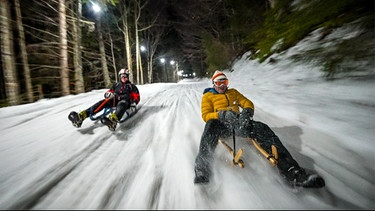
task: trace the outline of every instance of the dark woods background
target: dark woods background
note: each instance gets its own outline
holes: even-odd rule
[[[117,72],[124,67],[131,69],[131,80],[137,84],[165,82],[175,82],[184,77],[205,77],[209,76],[217,69],[229,68],[234,59],[249,50],[253,52],[251,60],[257,58],[262,62],[276,52],[280,52],[292,46],[312,31],[322,26],[328,35],[332,29],[359,19],[362,27],[374,32],[374,0],[343,0],[339,1],[329,0],[302,1],[282,0],[116,0],[1,0],[1,52],[0,103],[1,107],[32,102],[44,98],[51,98],[91,91],[97,89],[108,88],[109,84],[117,80]],[[335,73],[340,70],[337,66],[342,61],[335,56],[328,57],[323,54],[322,70],[327,72],[327,77],[334,77]],[[61,4],[65,5],[66,40],[67,54],[62,52],[61,15],[59,9]],[[367,60],[373,57],[373,50],[367,51],[362,48],[361,55]],[[348,54],[345,46],[331,55],[340,55],[342,59]],[[319,61],[320,52],[305,56]],[[96,13],[92,8],[94,3],[100,6],[101,12]],[[283,42],[277,49],[271,47],[282,38]],[[373,33],[365,35],[373,42]],[[67,67],[62,66],[65,56],[67,61]],[[177,71],[183,71],[184,76],[177,75]],[[17,15],[17,4],[22,15]],[[165,59],[165,63],[160,62],[161,57]],[[372,48],[374,44],[365,43]],[[146,49],[141,52],[141,45]],[[64,68],[69,72],[64,74]]]

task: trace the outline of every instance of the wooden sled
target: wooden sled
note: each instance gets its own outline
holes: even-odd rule
[[[262,148],[256,140],[256,139],[249,138],[245,139],[251,144],[253,144],[258,151],[270,162],[272,166],[276,166],[278,162],[278,154],[276,146],[274,145],[271,146],[272,154],[270,154]],[[232,154],[233,158],[232,163],[231,161],[231,166],[235,166],[237,165],[244,169],[245,166],[243,161],[241,158],[243,151],[241,147],[238,151],[236,151],[225,142],[220,139],[219,138],[219,143],[223,144],[228,151]]]
[[[272,145],[271,148],[272,154],[270,154],[263,149],[259,144],[256,139],[248,138],[247,137],[247,141],[248,141],[255,146],[258,151],[270,162],[272,166],[276,166],[278,162],[278,154],[277,149],[275,145]]]
[[[244,168],[244,163],[242,159],[240,159],[242,155],[243,151],[241,147],[237,152],[225,142],[219,139],[219,143],[223,144],[228,151],[232,154],[233,158],[231,164],[231,166],[235,166],[237,165],[241,167],[242,168]]]

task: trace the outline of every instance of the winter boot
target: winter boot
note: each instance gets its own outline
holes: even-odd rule
[[[87,114],[85,110],[83,111],[81,111],[78,115],[78,113],[73,111],[69,114],[68,119],[72,122],[73,126],[77,127],[77,128],[81,127],[82,123],[84,120],[85,118],[86,120]]]
[[[204,184],[209,182],[209,175],[202,170],[197,170],[199,169],[195,168],[195,174],[194,183],[197,184]]]
[[[113,131],[115,131],[118,121],[118,118],[116,114],[115,113],[111,113],[109,117],[110,118],[104,117],[106,116],[102,117],[101,121],[104,125],[108,126],[109,129]]]
[[[294,167],[289,168],[287,174],[285,175],[284,176],[289,183],[293,186],[301,186],[305,188],[321,188],[325,186],[325,183],[324,179],[317,174],[309,174],[302,168],[297,168],[293,166]]]

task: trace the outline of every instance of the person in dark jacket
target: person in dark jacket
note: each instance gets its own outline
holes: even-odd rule
[[[276,134],[265,124],[261,122],[253,120],[254,110],[254,103],[247,98],[234,88],[228,88],[228,79],[224,73],[220,71],[216,71],[212,77],[213,87],[206,88],[202,97],[201,108],[202,117],[206,124],[200,141],[199,152],[195,161],[195,174],[194,183],[198,184],[203,183],[208,183],[211,173],[211,165],[215,149],[218,143],[219,138],[225,138],[230,137],[233,133],[237,136],[248,138],[256,139],[260,147],[272,156],[272,145],[276,146],[278,154],[277,163],[277,167],[280,173],[287,181],[296,186],[311,187],[319,188],[325,186],[324,179],[316,174],[308,174],[297,162],[283,145]]]
[[[102,116],[101,122],[109,127],[109,129],[114,130],[126,111],[132,105],[137,105],[140,101],[140,94],[138,89],[136,85],[130,82],[129,77],[129,70],[125,68],[119,71],[118,75],[120,79],[120,82],[114,83],[110,89],[104,94],[105,99],[99,101],[90,107],[84,110],[79,113],[71,112],[68,117],[72,122],[75,127],[81,127],[83,121],[88,117],[97,113],[106,108],[116,107],[116,111],[110,114],[109,118]],[[106,102],[103,106],[103,102]]]

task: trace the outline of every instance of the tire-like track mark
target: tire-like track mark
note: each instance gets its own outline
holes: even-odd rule
[[[140,141],[138,140],[133,140],[127,144],[127,150],[135,152],[129,156],[131,157],[126,158],[132,161],[129,165],[129,162],[123,174],[115,179],[107,189],[105,194],[103,194],[105,197],[101,199],[98,209],[115,209],[122,206],[121,204],[128,192],[129,187],[131,187],[138,174],[139,171],[142,166],[141,162],[142,158],[145,152],[151,145],[153,140],[145,141],[145,145],[142,146],[142,149],[137,146],[137,151],[131,150],[135,147],[134,142]],[[161,90],[158,94],[148,98],[138,105],[138,110],[136,114],[119,125],[114,134],[119,141],[124,141],[129,139],[129,133],[134,133],[133,129],[144,120],[151,115],[153,115],[168,107],[166,106],[159,106],[160,102],[156,101],[160,94],[165,94],[166,90]],[[162,180],[160,176],[155,181],[153,187],[153,192],[159,192]],[[151,203],[157,199],[153,198]]]
[[[55,165],[53,169],[52,169],[36,181],[31,183],[28,187],[23,188],[23,190],[29,190],[26,193],[21,190],[18,196],[20,198],[13,203],[4,209],[32,209],[39,201],[42,198],[50,192],[50,190],[58,184],[92,153],[96,151],[111,135],[110,133],[108,136],[104,137],[90,145],[82,151],[77,153],[69,159],[64,161],[59,164]]]

